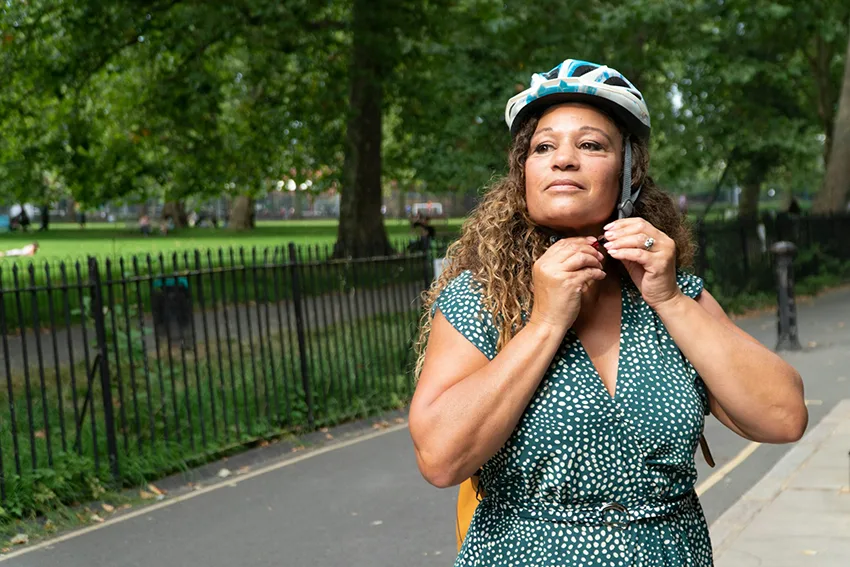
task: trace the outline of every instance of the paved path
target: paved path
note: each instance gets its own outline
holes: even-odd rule
[[[850,398],[841,402],[786,455],[778,462],[774,468],[711,526],[712,537],[717,567],[753,567],[760,566],[783,567],[847,567],[850,563],[850,419]]]
[[[330,566],[409,567],[450,565],[454,556],[453,520],[455,489],[438,490],[426,484],[418,473],[407,429],[394,423],[401,415],[387,419],[395,429],[364,440],[362,434],[374,432],[370,422],[349,425],[330,431],[333,441],[316,432],[307,439],[318,451],[292,454],[284,443],[248,452],[157,484],[169,489],[169,497],[156,508],[135,510],[122,521],[95,526],[92,531],[66,535],[67,539],[23,554],[5,555],[7,564],[17,567],[145,567],[156,565],[220,567],[245,566],[270,567]],[[810,401],[810,434],[800,447],[821,435],[818,423],[830,424],[838,413],[825,417],[847,393],[850,370],[850,289],[835,291],[800,307],[801,338],[807,350],[784,355],[802,371]],[[718,470],[734,463],[749,443],[732,435],[711,420],[708,433],[719,469],[700,468],[700,483],[715,481],[700,497],[719,544],[730,553],[744,545],[758,544],[776,509],[771,507],[736,534],[723,515],[736,507],[742,496],[764,494],[758,483],[772,468],[790,470],[791,446],[758,446],[744,462],[716,477]],[[815,550],[822,558],[843,552],[838,538],[830,548],[777,534],[769,541],[774,555],[797,559],[783,564],[765,560],[762,565],[849,565],[850,555],[844,557],[844,563],[817,563],[818,555],[805,554]],[[848,430],[836,428],[835,452],[818,453],[806,461],[814,472],[822,458],[827,468],[843,467],[849,462],[844,444]],[[770,314],[740,321],[741,326],[772,347],[775,341],[775,321]],[[823,529],[845,529],[846,516],[839,514],[816,520]],[[218,481],[215,473],[224,466],[234,471],[250,466],[250,473]],[[758,565],[741,563],[721,548],[719,567]],[[817,508],[805,488],[783,498],[803,498],[809,512]],[[194,492],[186,483],[200,480],[205,488]],[[798,473],[799,482],[809,482],[811,475]],[[343,443],[360,438],[355,445]],[[800,513],[801,530],[806,525]]]

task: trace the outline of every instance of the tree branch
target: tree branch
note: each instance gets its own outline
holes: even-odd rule
[[[123,50],[139,43],[139,36],[137,35],[131,40],[123,44],[120,44],[116,46],[111,50],[103,55],[95,65],[87,71],[81,79],[75,84],[74,89],[75,95],[79,95],[79,93],[93,76],[99,72],[111,59]]]
[[[718,199],[724,183],[730,169],[730,167],[734,159],[735,151],[734,148],[726,162],[722,174],[715,186],[711,198],[703,212],[700,216],[698,220],[700,222],[704,221],[708,214],[711,208]]]

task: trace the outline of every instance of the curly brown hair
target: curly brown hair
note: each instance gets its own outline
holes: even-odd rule
[[[450,281],[466,270],[470,270],[475,280],[482,285],[484,307],[491,313],[499,315],[493,319],[499,332],[497,353],[523,326],[522,312],[530,313],[533,305],[533,295],[531,289],[533,264],[546,250],[549,244],[548,235],[530,217],[527,209],[525,183],[525,164],[539,117],[532,117],[522,127],[513,141],[509,154],[509,171],[506,176],[496,179],[485,192],[481,201],[463,224],[460,238],[448,247],[442,272],[424,295],[424,310],[420,323],[420,334],[416,345],[417,357],[415,376],[419,378],[432,321],[431,307]],[[645,219],[674,240],[677,252],[676,267],[690,267],[693,260],[694,248],[690,231],[685,220],[669,196],[657,187],[648,173],[650,155],[647,141],[631,137],[633,186],[643,186],[634,214]],[[625,140],[626,130],[618,124]],[[616,218],[616,209],[610,219]]]

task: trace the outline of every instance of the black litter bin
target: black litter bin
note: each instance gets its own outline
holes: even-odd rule
[[[155,332],[161,339],[169,340],[172,344],[176,343],[186,346],[191,344],[192,299],[187,277],[163,277],[153,280],[153,293],[151,299]]]

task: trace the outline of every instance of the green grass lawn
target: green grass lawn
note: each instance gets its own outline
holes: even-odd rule
[[[195,228],[174,231],[166,236],[157,234],[145,237],[140,234],[135,224],[127,226],[123,223],[105,224],[90,224],[84,230],[71,223],[54,223],[48,232],[8,233],[0,234],[0,250],[17,248],[34,241],[38,241],[40,248],[35,260],[76,260],[91,255],[99,257],[118,257],[149,253],[153,254],[177,252],[224,247],[262,248],[280,246],[292,242],[301,245],[313,244],[331,245],[336,241],[337,224],[335,220],[296,220],[290,221],[261,221],[255,230],[248,232],[236,232],[225,229]],[[415,234],[406,220],[388,219],[384,222],[390,239],[414,238]],[[463,219],[453,219],[433,223],[439,233],[457,230]]]

